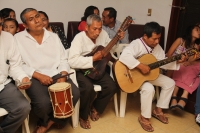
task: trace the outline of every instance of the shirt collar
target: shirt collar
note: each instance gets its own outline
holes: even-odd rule
[[[148,52],[152,53],[153,49],[146,44],[142,37],[140,39],[145,46],[147,48]]]
[[[50,38],[50,34],[49,31],[46,30],[46,28],[43,28],[44,32],[43,40],[42,43],[46,41],[49,36]],[[25,36],[26,36],[35,41],[36,41],[32,36],[32,34],[31,36],[25,28],[24,33],[25,31]]]

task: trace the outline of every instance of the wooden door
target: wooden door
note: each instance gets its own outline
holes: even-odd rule
[[[196,24],[196,23],[200,22],[200,0],[173,0],[172,5],[172,7],[170,21],[168,33],[166,48],[166,52],[167,52],[172,44],[176,39],[177,38],[181,36],[185,33],[186,28],[190,25]]]

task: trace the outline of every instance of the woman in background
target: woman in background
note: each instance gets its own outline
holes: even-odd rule
[[[93,14],[99,15],[99,9],[95,6],[88,6],[85,10],[84,15],[81,19],[81,22],[79,23],[78,30],[81,31],[85,31],[86,23],[86,21],[87,17]]]
[[[3,18],[4,19],[11,18],[16,19],[16,15],[14,10],[10,8],[3,8],[1,11]]]
[[[49,31],[57,34],[59,37],[65,49],[68,49],[69,47],[68,42],[67,44],[67,39],[64,33],[61,29],[60,27],[54,25],[50,25],[49,23],[49,19],[47,14],[46,13],[42,11],[38,11],[40,15],[40,16],[42,19],[44,27]]]
[[[200,62],[196,59],[199,59],[200,58],[200,54],[198,53],[194,56],[192,56],[188,58],[188,61],[187,61],[181,65],[179,70],[175,71],[168,73],[168,76],[175,80],[176,85],[172,95],[170,109],[181,108],[179,109],[183,110],[187,102],[188,96],[189,93],[193,93],[197,88],[199,84],[200,80],[200,78],[198,78],[198,75],[200,71]],[[198,25],[192,25],[194,26],[190,26],[187,28],[185,36],[181,38],[177,38],[170,48],[167,54],[168,57],[186,52],[188,49],[195,48],[198,50],[200,49],[199,45],[195,44],[196,40],[200,38],[200,29]],[[179,90],[179,88],[183,88],[183,92],[179,101],[177,101],[177,94]]]

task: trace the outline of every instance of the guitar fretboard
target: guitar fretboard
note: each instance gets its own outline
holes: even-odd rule
[[[174,61],[182,59],[181,58],[181,54],[168,58],[165,59],[154,63],[149,64],[148,66],[149,66],[151,70],[159,67]]]
[[[182,59],[181,58],[182,54],[186,54],[185,53],[189,56],[191,56],[197,53],[197,49],[193,48],[192,48],[190,49],[189,49],[184,53],[173,56],[160,61],[155,62],[148,65],[149,66],[151,70],[159,67],[174,61]]]

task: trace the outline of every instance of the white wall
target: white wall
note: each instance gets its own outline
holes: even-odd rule
[[[83,15],[85,8],[90,5],[93,5],[98,7],[101,14],[105,7],[114,7],[118,12],[117,19],[122,22],[125,18],[125,17],[130,15],[131,16],[136,19],[135,22],[137,24],[144,24],[147,22],[151,21],[155,21],[159,23],[161,25],[165,27],[165,42],[166,40],[169,23],[171,8],[172,0],[0,0],[0,9],[7,7],[14,9],[16,13],[18,22],[21,22],[19,15],[25,8],[29,7],[36,8],[34,9],[45,11],[48,15],[50,19],[51,22],[63,22],[65,27],[65,33],[67,30],[67,25],[68,21],[79,21],[80,19]],[[152,16],[147,16],[148,7],[152,9]]]

